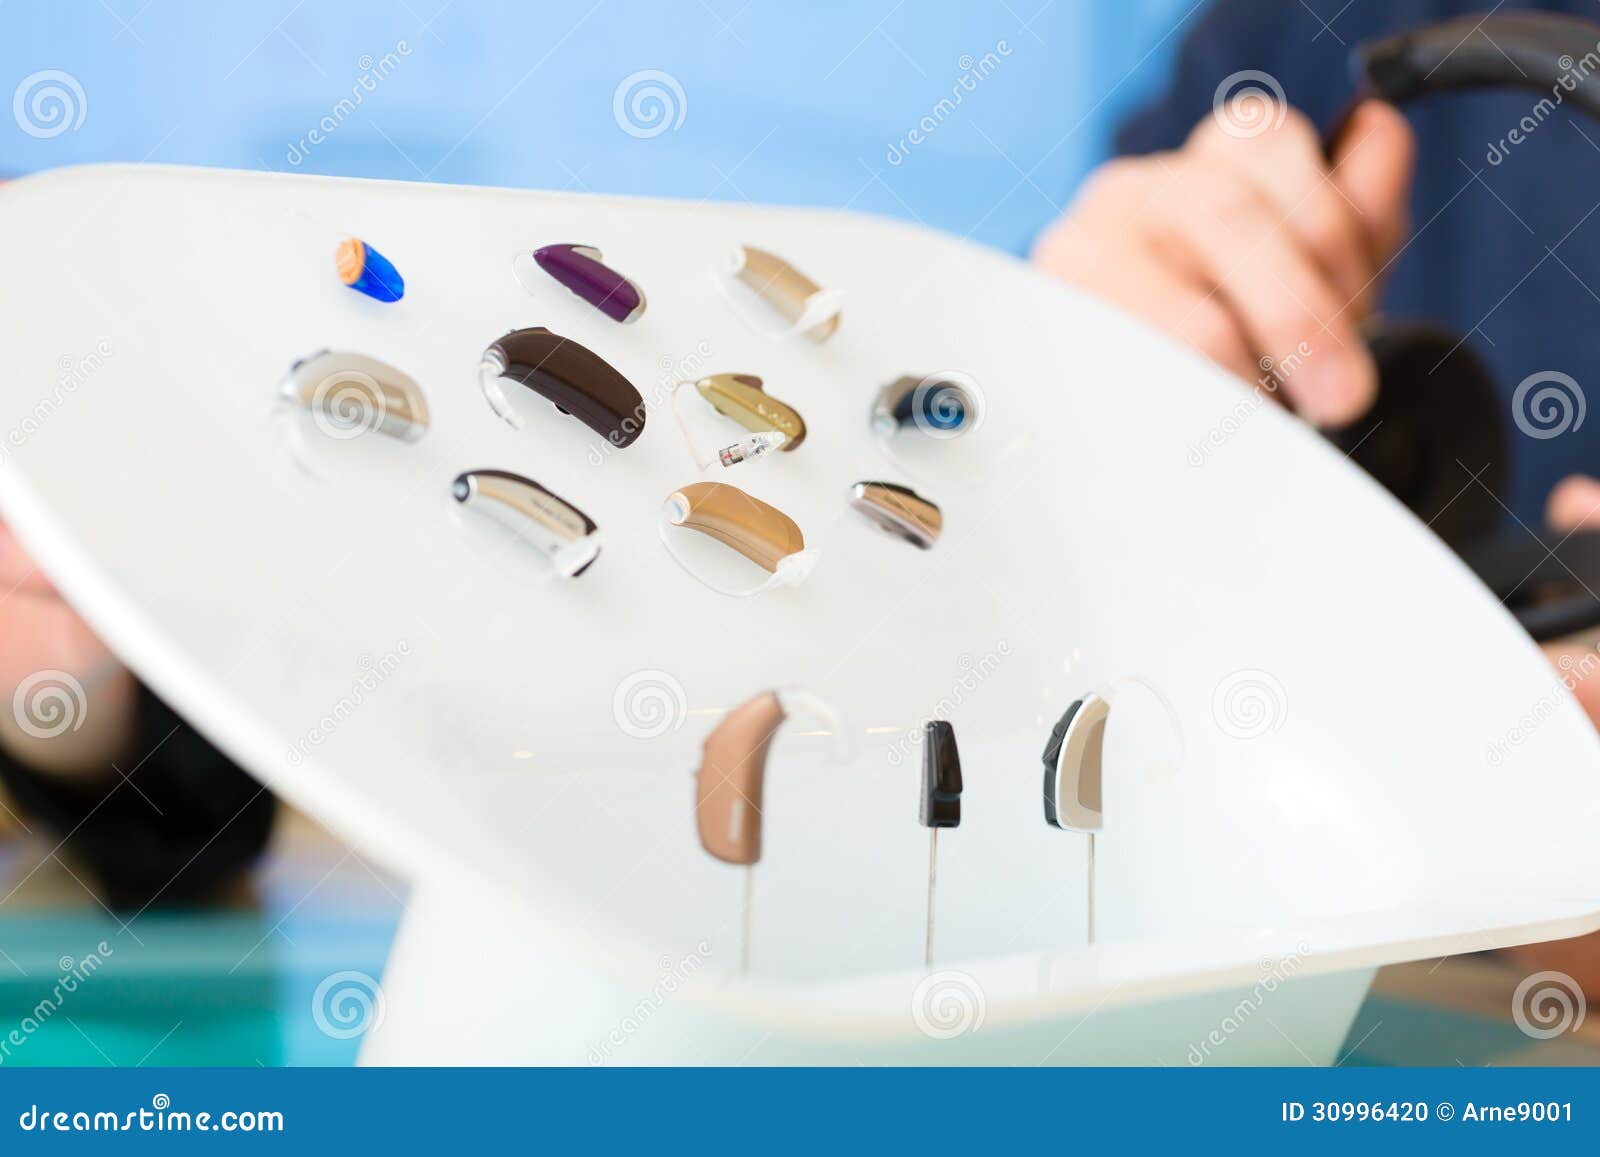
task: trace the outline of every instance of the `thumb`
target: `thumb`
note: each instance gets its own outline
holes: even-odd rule
[[[1331,158],[1332,179],[1353,206],[1369,238],[1374,264],[1380,266],[1391,257],[1409,231],[1409,201],[1416,160],[1415,136],[1409,124],[1398,110],[1382,101],[1368,100],[1357,106],[1341,130]]]

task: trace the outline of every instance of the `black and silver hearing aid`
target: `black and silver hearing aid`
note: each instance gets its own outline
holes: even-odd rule
[[[919,804],[919,823],[930,830],[927,910],[925,938],[925,964],[932,965],[937,871],[937,842],[940,828],[957,828],[961,821],[961,800],[963,785],[959,753],[952,724],[943,720],[931,720],[924,723]]]
[[[642,396],[618,370],[581,344],[540,326],[509,332],[486,347],[480,366],[480,388],[493,411],[515,429],[523,424],[500,385],[506,378],[530,389],[552,403],[560,412],[575,417],[620,449],[635,442],[645,427],[646,409]]]
[[[1053,728],[1042,755],[1044,768],[1043,801],[1045,822],[1060,829],[1083,832],[1087,835],[1088,898],[1087,915],[1088,944],[1094,944],[1096,935],[1095,834],[1103,827],[1103,755],[1104,733],[1110,709],[1106,700],[1091,692],[1071,703]]]
[[[1508,436],[1493,378],[1485,362],[1463,340],[1432,326],[1379,322],[1368,326],[1368,341],[1378,370],[1379,390],[1374,407],[1352,426],[1324,434],[1423,520],[1477,572],[1535,639],[1545,640],[1600,624],[1600,563],[1600,547],[1584,542],[1600,532],[1579,532],[1560,543],[1532,544],[1523,528],[1504,538],[1496,533],[1507,483]],[[1572,66],[1593,54],[1600,43],[1600,24],[1554,13],[1515,12],[1461,17],[1359,45],[1352,54],[1358,89],[1348,109],[1373,98],[1398,106],[1424,96],[1453,90],[1513,88],[1548,94],[1559,89],[1565,102],[1600,120],[1600,77]],[[1530,572],[1549,563],[1555,551],[1554,587],[1533,581]],[[1326,135],[1326,151],[1332,156],[1347,121],[1348,111]]]

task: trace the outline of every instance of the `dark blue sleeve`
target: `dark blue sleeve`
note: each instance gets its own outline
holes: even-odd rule
[[[1193,22],[1180,44],[1168,87],[1156,100],[1122,124],[1114,139],[1117,154],[1139,154],[1179,147],[1201,119],[1211,113],[1220,92],[1237,91],[1239,84],[1252,84],[1272,92],[1274,84],[1290,105],[1306,113],[1317,125],[1329,127],[1351,97],[1350,50],[1357,42],[1480,7],[1464,0],[1396,0],[1392,3],[1358,0],[1335,14],[1336,5],[1304,5],[1293,0],[1214,0]],[[1269,80],[1238,75],[1249,72],[1264,74]],[[1328,8],[1320,18],[1310,8]]]

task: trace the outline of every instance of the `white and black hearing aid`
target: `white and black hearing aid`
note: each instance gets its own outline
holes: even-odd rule
[[[1043,801],[1045,821],[1055,827],[1087,834],[1088,891],[1087,924],[1089,944],[1095,943],[1095,834],[1103,828],[1103,750],[1105,729],[1110,709],[1108,701],[1091,692],[1071,703],[1052,730],[1042,756],[1044,768]]]

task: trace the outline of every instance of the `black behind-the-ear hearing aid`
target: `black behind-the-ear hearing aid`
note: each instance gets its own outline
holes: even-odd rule
[[[1496,535],[1507,482],[1508,433],[1493,378],[1485,362],[1460,339],[1432,326],[1377,321],[1368,326],[1368,341],[1378,371],[1379,391],[1373,409],[1348,428],[1323,432],[1453,547],[1539,641],[1600,624],[1600,553],[1583,542],[1597,532],[1583,532],[1531,552],[1546,561],[1559,544],[1574,563],[1597,565],[1574,573],[1565,569],[1555,586],[1527,581],[1535,565],[1522,566],[1526,547],[1537,547],[1522,530],[1502,542]],[[1453,19],[1357,46],[1353,61],[1358,90],[1348,109],[1373,98],[1397,106],[1433,93],[1466,89],[1511,88],[1563,93],[1563,100],[1600,120],[1600,79],[1573,66],[1597,51],[1600,24],[1550,13],[1506,13]],[[1349,114],[1348,110],[1326,137],[1327,153],[1334,153]]]

